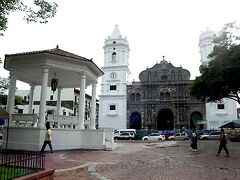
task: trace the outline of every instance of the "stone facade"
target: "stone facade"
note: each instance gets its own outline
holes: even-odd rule
[[[199,121],[205,119],[205,103],[199,101],[189,95],[189,88],[192,82],[190,79],[190,72],[182,67],[175,67],[170,63],[163,59],[160,63],[155,64],[152,68],[148,68],[140,73],[139,76],[140,82],[133,82],[127,86],[127,127],[136,129],[147,128],[162,130],[169,129],[178,129],[183,127],[187,129],[191,128],[196,128],[201,129],[205,128],[205,125]]]

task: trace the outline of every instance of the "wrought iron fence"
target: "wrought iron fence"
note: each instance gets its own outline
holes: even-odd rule
[[[6,150],[4,149],[0,151],[0,179],[3,180],[7,180],[12,179],[36,172],[42,170],[44,170],[45,166],[45,155],[38,152],[31,151],[11,150]]]

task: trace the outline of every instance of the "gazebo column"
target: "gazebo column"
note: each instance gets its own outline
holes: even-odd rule
[[[15,95],[16,87],[16,78],[15,73],[14,71],[10,71],[10,83],[8,95],[7,104],[7,111],[9,114],[13,114],[14,112]]]
[[[96,129],[95,127],[96,111],[96,83],[92,84],[92,92],[91,107],[90,122],[90,129]]]
[[[85,94],[86,80],[86,76],[84,75],[81,76],[80,88],[80,92],[79,105],[79,109],[78,124],[78,129],[84,129],[84,125],[85,109]]]
[[[46,103],[47,87],[48,80],[48,76],[49,70],[46,68],[44,68],[42,74],[42,80],[41,93],[40,100],[39,115],[39,125],[40,127],[44,127],[45,119]]]
[[[32,108],[33,110],[33,98],[35,86],[32,84],[31,85],[30,90],[29,103],[28,113],[31,114],[33,113]]]
[[[57,94],[58,92],[57,97],[57,106],[56,113],[58,116],[60,111],[61,105],[61,94],[62,88],[58,88],[58,90]]]

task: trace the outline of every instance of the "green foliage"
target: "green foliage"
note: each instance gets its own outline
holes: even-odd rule
[[[1,95],[7,92],[5,91],[8,89],[10,80],[9,78],[4,78],[0,77],[0,95]]]
[[[26,104],[26,100],[25,102],[24,99],[20,96],[15,96],[15,105],[25,105]]]
[[[1,0],[0,3],[0,35],[3,35],[3,32],[7,29],[8,17],[7,17],[10,13],[18,10],[21,11],[25,12],[25,14],[24,19],[29,23],[34,22],[47,23],[49,18],[51,18],[55,16],[57,8],[57,4],[55,3],[49,3],[48,1],[42,0],[33,0],[35,7],[29,7],[26,5],[20,0]]]
[[[7,105],[7,95],[0,95],[0,105]]]
[[[208,65],[204,65],[200,67],[201,76],[197,77],[193,83],[190,89],[190,93],[198,99],[209,102],[213,102],[221,100],[223,98],[228,98],[232,99],[236,101],[240,104],[240,100],[239,96],[240,90],[240,79],[239,81],[240,73],[240,45],[236,45],[239,38],[237,35],[233,35],[230,31],[236,32],[239,28],[234,26],[230,23],[224,26],[222,33],[219,36],[215,38],[215,44],[213,52],[209,56],[212,60]]]
[[[26,104],[26,100],[25,102],[24,99],[20,96],[15,96],[15,105],[25,105]],[[0,105],[7,105],[7,97],[9,96],[5,95],[0,95]]]

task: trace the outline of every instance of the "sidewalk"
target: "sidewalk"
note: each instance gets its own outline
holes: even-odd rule
[[[170,180],[174,179],[181,180],[209,180],[216,180],[231,179],[236,180],[240,179],[240,143],[228,143],[230,154],[229,158],[225,157],[225,153],[223,150],[219,158],[215,156],[218,146],[217,141],[199,141],[199,152],[192,152],[189,147],[190,141],[167,141],[156,143],[145,143],[137,141],[126,141],[124,142],[118,142],[118,148],[113,151],[63,151],[46,155],[46,168],[52,168],[56,169],[55,178],[59,180],[68,179],[81,179],[85,180],[96,179],[120,179],[118,180],[135,179],[166,179]]]

